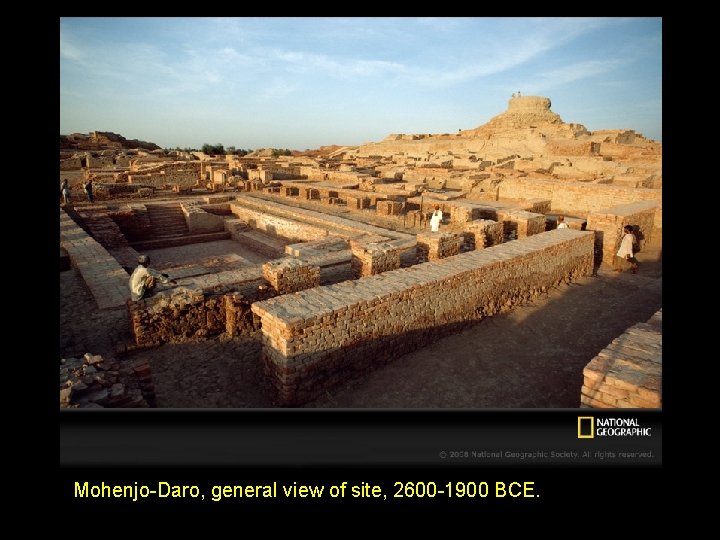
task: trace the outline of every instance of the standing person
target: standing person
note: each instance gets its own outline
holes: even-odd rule
[[[87,196],[89,202],[92,203],[94,202],[93,193],[93,181],[91,177],[84,185],[84,189]]]
[[[164,284],[176,284],[175,280],[170,280],[168,274],[160,273],[148,267],[150,260],[148,256],[142,255],[138,258],[138,265],[132,274],[129,281],[129,285],[131,293],[131,299],[135,301],[142,299],[147,293],[148,295],[152,293],[158,281]]]
[[[564,216],[560,215],[562,216],[558,216],[557,221],[557,229],[569,228],[568,227],[568,226],[564,221]]]
[[[443,214],[438,203],[434,207],[434,211],[430,220],[431,232],[438,232],[440,224],[443,218]]]
[[[71,195],[68,180],[69,179],[65,178],[62,183],[61,186],[61,196],[62,194],[64,204],[69,204],[71,201]]]
[[[632,273],[637,274],[638,262],[634,255],[634,246],[636,241],[633,227],[627,224],[624,228],[624,233],[619,250],[616,255],[615,262],[615,271],[622,272],[626,261],[631,263]]]

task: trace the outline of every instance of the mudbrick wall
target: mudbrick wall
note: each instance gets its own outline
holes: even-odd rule
[[[271,201],[256,199],[250,196],[238,196],[236,201],[230,203],[230,208],[235,216],[253,228],[262,230],[270,234],[301,241],[333,240],[356,238],[363,235],[375,235],[379,241],[388,242],[400,251],[401,266],[408,266],[416,263],[415,236],[343,218],[301,208],[291,207]]]
[[[254,336],[259,329],[259,318],[249,310],[253,302],[271,298],[278,294],[275,287],[279,287],[284,293],[316,286],[320,283],[334,283],[351,278],[351,253],[349,249],[295,259],[285,258],[279,266],[271,264],[250,266],[240,269],[179,279],[177,287],[160,291],[154,295],[137,301],[127,301],[131,327],[136,345],[149,346],[165,343],[177,343],[202,339],[219,334]],[[270,280],[266,279],[264,265]]]
[[[129,275],[120,265],[116,259],[96,240],[88,235],[64,210],[60,208],[60,246],[66,250],[72,265],[79,271],[88,287],[92,293],[100,309],[110,308],[123,305],[130,296],[128,286]]]
[[[468,248],[477,249],[483,249],[495,245],[501,244],[503,241],[504,228],[503,223],[491,220],[475,220],[465,224],[462,235]]]
[[[423,262],[432,261],[449,257],[459,254],[464,241],[464,237],[455,233],[429,232],[431,233],[421,233],[417,235],[417,246],[418,260]]]
[[[210,213],[196,205],[186,204],[181,204],[182,208],[189,231],[192,234],[215,232],[224,231],[224,217]]]
[[[286,405],[297,405],[312,399],[328,389],[350,378],[362,376],[373,370],[376,365],[385,363],[485,317],[490,316],[531,298],[562,282],[593,273],[593,233],[562,229],[437,261],[329,286],[324,286],[254,303],[251,311],[261,318],[263,340],[263,359],[266,371],[275,387],[280,401]]]
[[[598,354],[584,369],[584,383],[581,390],[581,407],[600,408],[660,408],[662,404],[662,309],[646,323],[639,323],[629,328]]]
[[[378,201],[376,206],[376,210],[377,214],[382,215],[388,216],[393,215],[401,215],[403,211],[404,207],[404,203],[399,201],[386,200],[384,201]]]
[[[595,231],[596,239],[595,255],[597,264],[603,263],[611,266],[614,258],[619,248],[624,232],[624,225],[632,225],[635,230],[635,235],[641,250],[650,240],[653,235],[656,208],[657,204],[653,202],[637,202],[635,203],[618,206],[590,214],[587,221],[587,229]]]
[[[260,230],[273,235],[296,241],[309,240],[316,240],[324,238],[328,235],[327,229],[315,225],[303,223],[293,219],[267,213],[264,213],[253,208],[247,208],[237,204],[231,203],[231,209],[233,214],[239,219],[248,224],[254,229]]]
[[[546,219],[544,215],[521,210],[500,210],[497,212],[498,220],[503,223],[505,234],[515,233],[517,238],[521,238],[544,232],[546,228]]]
[[[127,205],[109,215],[118,225],[124,236],[131,242],[150,238],[153,232],[151,223],[145,205],[136,204],[138,205]]]
[[[128,181],[131,183],[160,188],[166,185],[175,185],[187,189],[191,188],[197,185],[198,181],[197,173],[194,171],[177,171],[169,172],[163,171],[160,173],[147,174],[143,172],[132,174],[128,176]]]
[[[247,305],[259,299],[267,298],[275,294],[262,275],[262,267],[258,265],[251,267],[178,280],[179,287],[158,292],[154,295],[137,301],[128,301],[131,329],[137,345],[145,346],[166,343],[176,343],[204,338],[227,331],[228,309],[234,310],[232,318],[242,325],[236,329],[239,333],[245,326],[245,318],[243,313],[238,314],[237,310],[243,306],[243,299]],[[232,296],[231,300],[225,300],[228,295]]]
[[[320,285],[320,268],[306,263],[298,258],[288,257],[267,262],[263,266],[263,276],[278,294],[287,294]]]
[[[129,246],[127,239],[117,224],[108,214],[106,209],[98,205],[87,209],[78,210],[77,214],[88,232],[103,246],[107,249],[121,248]]]
[[[365,241],[361,240],[354,240],[350,242],[352,253],[352,269],[355,277],[369,276],[396,269],[401,266],[400,255],[400,250],[393,246],[390,242]]]
[[[579,215],[584,215],[589,212],[597,211],[617,205],[643,201],[655,201],[660,205],[662,198],[662,189],[632,188],[621,186],[564,181],[556,181],[533,178],[518,178],[516,179],[504,179],[499,185],[499,197],[504,198],[539,198],[550,199],[553,211],[562,212]]]

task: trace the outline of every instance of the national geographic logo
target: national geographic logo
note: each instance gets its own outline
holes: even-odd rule
[[[594,438],[594,417],[578,417],[578,438],[584,439],[585,438]]]
[[[578,416],[578,438],[583,439],[589,439],[597,437],[651,437],[651,427],[642,427],[637,418],[617,418],[584,416]]]

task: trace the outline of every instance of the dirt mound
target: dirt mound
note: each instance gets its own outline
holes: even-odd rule
[[[111,132],[100,132],[96,131],[88,134],[76,133],[68,135],[60,135],[60,150],[92,150],[115,149],[142,149],[150,151],[161,149],[157,144],[136,139],[127,139],[121,135]]]

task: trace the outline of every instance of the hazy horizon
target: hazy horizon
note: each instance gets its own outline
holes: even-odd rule
[[[200,147],[205,143],[256,149],[270,147],[303,150],[334,144],[351,146],[381,140],[391,133],[452,133],[477,127],[504,111],[513,92],[550,97],[553,110],[566,122],[584,124],[589,130],[632,129],[651,139],[662,141],[662,18],[114,18],[60,18],[60,134],[109,131],[169,148]]]

